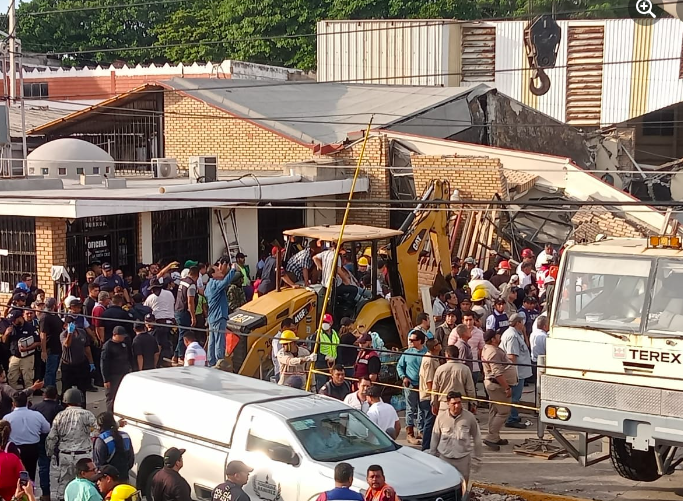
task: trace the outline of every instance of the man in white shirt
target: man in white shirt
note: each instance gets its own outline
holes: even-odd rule
[[[535,324],[530,337],[531,353],[531,359],[534,364],[536,364],[539,356],[546,354],[546,342],[548,334],[547,331],[549,322],[547,316],[539,316],[536,320]]]
[[[532,274],[532,266],[531,262],[524,261],[520,264],[518,268],[518,274],[520,282],[520,287],[523,288],[527,285],[531,285],[533,281]]]
[[[186,348],[186,354],[184,360],[184,366],[201,366],[203,367],[207,365],[207,356],[206,352],[198,342],[197,342],[195,333],[192,331],[187,331],[183,337]]]
[[[372,381],[367,377],[360,377],[358,383],[358,390],[347,395],[344,400],[344,403],[355,409],[359,410],[368,415],[370,404],[367,398],[367,390],[371,387]]]
[[[546,243],[543,251],[541,251],[536,259],[535,266],[537,271],[541,269],[542,265],[548,262],[548,257],[555,260],[556,254],[551,243]]]
[[[397,414],[395,410],[390,404],[384,403],[381,399],[382,389],[376,385],[368,388],[366,395],[371,404],[367,414],[369,419],[394,439],[399,435],[401,429],[401,425]]]
[[[163,321],[174,319],[175,299],[172,292],[164,287],[158,280],[154,280],[150,285],[150,289],[152,292],[146,299],[144,304],[152,309],[152,312],[157,321],[161,323],[167,323]]]

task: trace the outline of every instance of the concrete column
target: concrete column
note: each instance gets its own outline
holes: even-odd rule
[[[142,262],[147,264],[152,263],[153,259],[152,244],[152,216],[151,212],[139,213],[138,220],[138,255]]]
[[[66,246],[66,219],[60,218],[36,217],[36,242],[37,264],[37,287],[44,289],[49,297],[54,294],[54,282],[51,274],[52,266],[66,266],[67,255]]]

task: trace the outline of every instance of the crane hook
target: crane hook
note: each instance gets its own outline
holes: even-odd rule
[[[530,92],[536,96],[543,96],[549,91],[550,87],[550,79],[542,68],[535,68],[533,73],[530,79],[529,88]],[[539,84],[537,87],[535,82],[538,78]]]

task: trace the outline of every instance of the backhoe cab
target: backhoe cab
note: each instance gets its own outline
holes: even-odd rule
[[[442,274],[446,275],[450,269],[450,257],[448,233],[448,214],[439,204],[430,206],[429,201],[449,200],[448,183],[434,180],[425,191],[421,204],[408,216],[400,231],[361,225],[346,225],[342,243],[338,243],[340,227],[336,225],[301,228],[284,232],[287,243],[284,262],[297,252],[297,244],[311,242],[334,243],[341,246],[352,245],[352,262],[357,266],[356,248],[366,249],[363,254],[369,256],[371,276],[371,299],[350,302],[338,301],[332,295],[328,307],[336,322],[346,316],[352,318],[356,326],[362,325],[379,334],[388,348],[404,348],[407,344],[407,329],[413,326],[417,314],[423,311],[418,284],[418,261],[430,246],[439,261]],[[321,284],[298,288],[280,288],[281,280],[278,274],[276,290],[253,300],[229,315],[228,331],[238,335],[240,340],[230,356],[234,372],[267,380],[273,373],[271,354],[272,337],[276,335],[283,319],[289,317],[294,320],[299,338],[304,339],[314,335],[319,323],[325,291]],[[377,288],[379,255],[386,265],[391,299],[387,300]]]

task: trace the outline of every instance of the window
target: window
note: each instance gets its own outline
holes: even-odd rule
[[[77,168],[76,171],[77,171],[77,175],[81,175],[84,174],[84,169],[82,168]]]
[[[58,175],[61,176],[65,176],[67,173],[67,169],[64,167],[59,167],[58,170]]]
[[[110,167],[106,166],[108,167],[105,167],[105,173],[108,174],[110,173]]]
[[[49,168],[41,168],[41,174],[44,175],[49,175]]]
[[[575,253],[569,256],[567,267],[562,278],[562,290],[556,316],[556,324],[561,326],[593,328],[632,332],[639,332],[646,298],[649,294],[648,283],[652,261],[648,259],[638,259],[620,255],[618,260],[613,256],[605,256]]]
[[[100,168],[98,167],[93,167],[93,175],[99,175],[100,173]]]
[[[7,256],[0,255],[0,292],[11,292],[20,280],[23,273],[30,273],[35,277],[37,270],[35,219],[32,217],[5,216],[0,216],[0,248],[9,251]]]
[[[24,93],[24,97],[33,98],[45,98],[49,97],[48,92],[48,83],[47,82],[43,83],[24,83],[23,88]]]
[[[647,318],[647,330],[649,334],[664,333],[669,334],[674,333],[680,335],[683,330],[683,259],[662,259],[658,262],[652,294],[652,298]]]
[[[674,109],[663,109],[647,114],[643,119],[642,131],[644,136],[674,136]]]
[[[400,447],[394,442],[362,413],[356,410],[349,409],[330,412],[322,414],[293,419],[289,421],[289,425],[307,452],[314,460],[328,462],[344,461],[350,459],[393,451]]]

